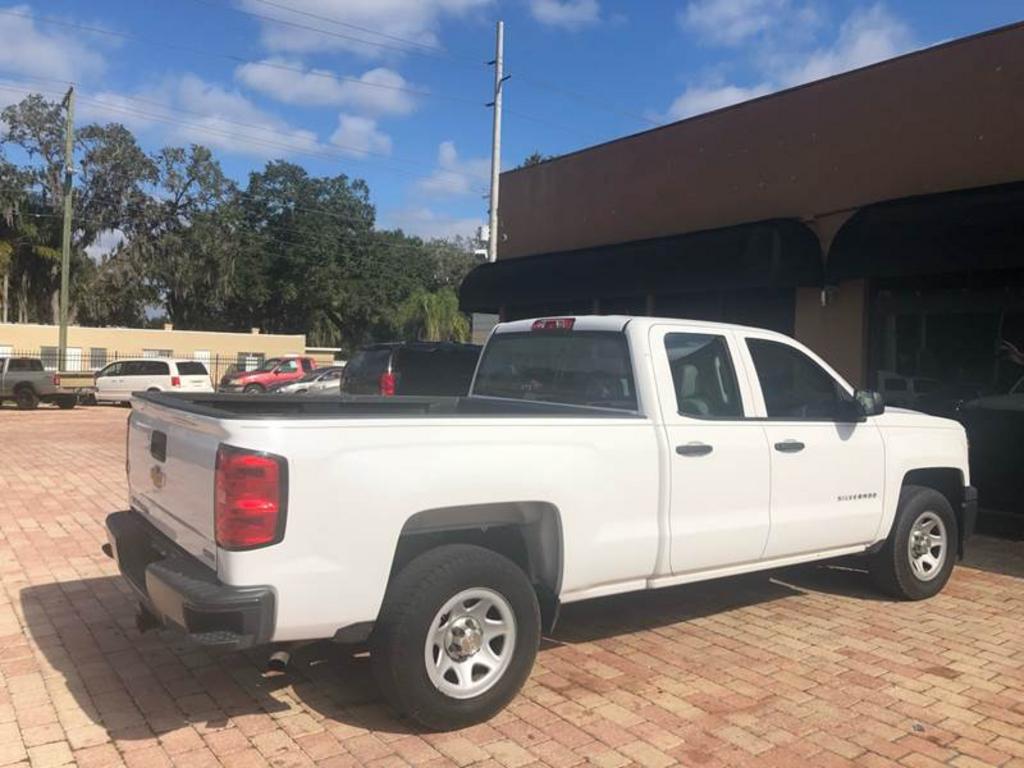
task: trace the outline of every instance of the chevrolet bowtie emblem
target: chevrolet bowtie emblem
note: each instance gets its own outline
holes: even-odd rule
[[[151,480],[154,486],[158,489],[162,489],[166,482],[166,475],[162,469],[158,465],[154,465],[150,471]]]

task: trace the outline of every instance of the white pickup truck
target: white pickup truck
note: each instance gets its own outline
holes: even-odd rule
[[[326,638],[368,645],[382,691],[397,709],[431,728],[457,727],[489,717],[511,700],[530,672],[542,632],[550,630],[563,603],[862,553],[880,586],[896,598],[922,599],[941,591],[974,526],[978,498],[969,483],[966,434],[956,422],[885,407],[877,394],[856,391],[822,360],[787,336],[751,328],[673,319],[605,316],[528,320],[499,324],[485,348],[467,398],[329,398],[139,393],[129,420],[127,465],[131,509],[108,516],[108,548],[141,600],[143,623],[180,627],[199,642],[239,647]]]

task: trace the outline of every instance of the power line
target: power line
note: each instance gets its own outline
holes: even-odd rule
[[[225,6],[214,3],[210,0],[192,0],[197,3],[217,7],[250,17],[300,30],[312,32],[369,46],[406,53],[435,56],[433,54],[386,43],[372,41],[338,32],[296,22],[232,6]],[[383,33],[372,32],[372,34],[384,35]]]
[[[108,36],[208,58],[220,58],[238,63],[256,65],[306,75],[315,76],[366,87],[404,92],[409,94],[458,102],[479,106],[479,100],[459,96],[434,92],[386,83],[367,81],[361,78],[341,75],[323,70],[307,69],[276,62],[250,59],[239,55],[223,52],[216,52],[154,39],[130,33],[116,31],[49,17],[30,14],[7,9],[0,9],[0,14],[32,20],[79,31]]]
[[[353,236],[356,241],[356,245],[366,246],[391,251],[421,251],[429,244],[429,240],[421,238],[423,244],[407,243],[391,243],[384,240],[373,242],[366,240],[361,240]],[[285,238],[275,234],[268,234],[264,232],[255,231],[247,233],[262,239],[265,244],[292,246],[312,252],[313,246],[309,244]],[[58,214],[36,213],[23,213],[19,215],[34,218],[57,219],[63,218]],[[102,226],[104,222],[83,217],[75,217],[75,222],[84,222]],[[298,233],[302,230],[288,227],[273,227],[277,230],[293,233]],[[384,235],[393,230],[370,229],[370,233]],[[105,226],[103,231],[114,231]],[[126,236],[123,242],[130,243]]]
[[[309,69],[276,61],[257,60],[226,52],[217,52],[155,39],[139,35],[107,29],[55,18],[30,14],[8,9],[0,9],[0,15],[12,16],[88,33],[106,36],[204,58],[216,58],[236,63],[262,67],[301,75],[328,79],[336,82],[349,83],[361,87],[401,92],[416,96],[462,104],[478,109],[482,104],[478,99],[391,84],[365,80],[358,77],[346,76],[323,70]],[[520,119],[557,128],[578,135],[578,129],[519,111],[506,109],[506,113]],[[583,141],[593,141],[592,136]]]
[[[477,59],[466,56],[456,56],[442,46],[432,45],[386,33],[357,25],[337,19],[295,8],[270,0],[252,0],[255,2],[299,15],[378,36],[383,38],[428,50],[442,55],[471,61],[475,64],[479,64]]]
[[[281,150],[297,154],[332,160],[351,160],[368,163],[368,158],[348,155],[343,152],[331,152],[327,146],[320,149],[244,134],[234,133],[203,124],[183,121],[164,114],[111,103],[105,100],[80,96],[81,101],[98,105],[116,113],[149,119],[194,130],[213,136],[240,141],[257,146]],[[427,175],[410,171],[393,165],[377,164],[378,168],[409,177],[431,181],[438,173],[456,179],[471,177],[481,180],[487,177],[477,173],[453,171],[440,168],[435,169],[434,174]],[[214,115],[190,112],[194,114],[230,124],[247,126],[277,136],[284,136],[272,129],[237,122]],[[0,83],[0,90],[22,93],[25,89]],[[350,147],[350,150],[365,155],[388,156],[359,148]],[[404,161],[424,168],[428,166],[410,161]],[[43,91],[52,96],[54,91]]]

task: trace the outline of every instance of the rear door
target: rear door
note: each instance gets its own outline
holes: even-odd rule
[[[129,419],[128,433],[128,476],[131,507],[144,515],[159,529],[184,549],[211,567],[216,568],[216,549],[214,527],[214,485],[218,437],[183,420],[170,418],[171,412],[153,404],[138,400]]]
[[[209,392],[213,391],[212,382],[208,370],[202,362],[194,361],[177,361],[176,366],[180,380],[180,387],[182,391],[203,392]]]
[[[744,348],[752,364],[749,368],[755,375],[754,387],[771,455],[771,530],[765,556],[771,558],[805,554],[872,542],[881,520],[884,473],[884,450],[881,435],[871,420],[858,420],[852,395],[836,376],[803,350],[775,338],[750,336],[746,338]]]
[[[731,334],[674,324],[652,326],[650,339],[661,411],[669,442],[670,488],[671,569],[676,575],[755,562],[761,558],[769,535],[769,452],[762,425],[751,417],[749,383],[735,373],[735,341]]]

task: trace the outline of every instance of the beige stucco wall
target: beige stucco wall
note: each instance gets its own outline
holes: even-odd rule
[[[867,359],[867,297],[866,280],[842,282],[830,295],[827,306],[822,306],[821,290],[817,288],[797,288],[795,314],[795,334],[797,339],[815,351],[854,385],[863,387],[866,383]]]
[[[81,348],[83,356],[88,356],[90,348],[105,348],[111,357],[115,352],[120,356],[142,354],[143,350],[171,350],[175,356],[192,357],[197,352],[209,352],[211,356],[222,355],[236,355],[240,352],[261,353],[267,355],[302,354],[305,350],[305,336],[150,329],[118,328],[101,328],[70,326],[68,330],[68,347]],[[51,325],[23,324],[0,324],[0,347],[10,346],[16,352],[37,354],[42,346],[58,346],[58,327]]]

